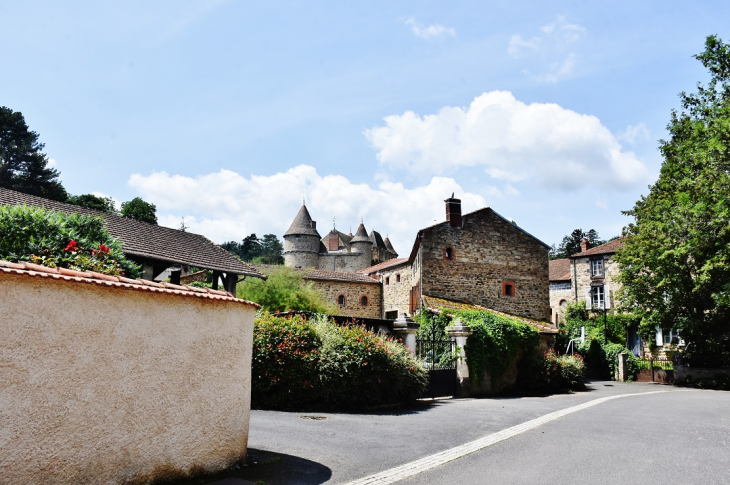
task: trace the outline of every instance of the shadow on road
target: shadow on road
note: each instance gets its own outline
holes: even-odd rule
[[[249,448],[245,465],[213,475],[202,476],[195,479],[179,482],[175,482],[175,485],[239,485],[261,483],[269,485],[319,485],[329,480],[332,475],[331,469],[319,463],[296,456]]]

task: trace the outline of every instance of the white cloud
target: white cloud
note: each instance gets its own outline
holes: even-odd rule
[[[623,190],[647,182],[647,167],[631,152],[624,151],[616,138],[595,116],[581,114],[554,104],[540,103],[524,104],[507,91],[495,91],[479,95],[467,108],[445,106],[435,114],[420,116],[412,111],[384,117],[385,124],[364,131],[369,143],[377,150],[377,157],[381,164],[390,168],[405,169],[415,173],[448,173],[459,167],[480,167],[493,178],[510,182],[531,180],[540,186],[556,190],[570,191],[585,187],[601,187],[610,190]]]
[[[267,176],[253,175],[247,178],[235,172],[224,170],[194,177],[155,172],[148,175],[132,174],[127,183],[136,190],[142,198],[157,205],[160,225],[178,228],[183,216],[190,232],[202,234],[218,243],[228,240],[242,240],[246,235],[255,232],[260,236],[271,232],[281,238],[298,211],[304,196],[311,215],[317,221],[320,234],[325,235],[332,227],[332,218],[336,217],[338,229],[346,232],[357,227],[362,216],[368,231],[374,229],[389,236],[401,256],[408,256],[417,230],[445,219],[444,200],[453,192],[460,198],[465,212],[486,206],[485,200],[480,194],[466,193],[452,178],[434,177],[428,184],[409,189],[400,184],[387,181],[380,182],[377,187],[352,182],[340,175],[319,175],[314,167],[301,165],[284,172]]]
[[[637,141],[648,140],[650,137],[650,133],[648,127],[643,123],[639,123],[636,125],[628,125],[626,129],[619,132],[617,136],[619,140],[623,141],[631,145],[635,145]]]
[[[554,83],[571,74],[576,64],[577,55],[574,51],[575,46],[586,33],[586,29],[581,25],[568,22],[564,16],[558,16],[556,21],[540,28],[541,35],[533,37],[528,41],[520,35],[512,35],[506,51],[514,58],[524,58],[532,63],[532,69],[524,69],[523,72],[540,82]]]
[[[417,22],[414,18],[410,18],[405,21],[406,25],[410,26],[412,32],[417,36],[424,39],[441,38],[447,36],[456,37],[456,32],[454,28],[445,27],[445,26],[437,24],[432,24],[427,26]]]

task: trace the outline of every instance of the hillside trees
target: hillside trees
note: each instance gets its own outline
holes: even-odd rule
[[[265,234],[261,240],[254,233],[244,238],[240,244],[234,241],[224,242],[221,246],[244,261],[258,263],[276,265],[280,265],[284,263],[283,252],[283,245],[276,235],[272,234]]]
[[[121,203],[121,216],[143,222],[157,225],[156,207],[153,203],[149,203],[138,197],[136,197],[130,201]]]
[[[70,204],[76,205],[90,209],[110,213],[116,213],[116,209],[114,201],[109,197],[102,197],[91,194],[85,194],[81,195],[72,195],[65,201]]]
[[[624,247],[617,252],[616,258],[620,265],[625,300],[641,316],[644,333],[653,332],[656,327],[679,329],[687,345],[687,352],[695,365],[730,366],[730,201],[730,47],[714,35],[706,39],[705,50],[695,57],[710,71],[711,79],[706,86],[698,85],[696,93],[680,93],[681,110],[672,112],[668,126],[669,138],[660,142],[660,150],[664,159],[659,178],[646,197],[642,197],[627,214],[636,220],[624,230],[627,237]]]
[[[565,236],[557,249],[554,244],[549,252],[550,259],[558,259],[567,258],[574,254],[581,252],[581,242],[584,238],[588,239],[590,246],[593,247],[606,243],[600,239],[598,233],[593,228],[586,232],[581,229],[575,229],[570,234]]]

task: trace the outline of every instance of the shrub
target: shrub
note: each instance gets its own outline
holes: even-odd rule
[[[334,313],[334,310],[324,303],[321,296],[310,282],[306,282],[302,277],[290,268],[282,266],[270,272],[266,281],[256,278],[247,278],[242,284],[237,286],[237,297],[257,303],[269,311],[306,311],[320,313]]]
[[[539,333],[535,328],[528,324],[512,318],[488,312],[466,311],[457,311],[454,316],[461,318],[463,324],[470,326],[472,333],[468,340],[464,350],[470,369],[470,376],[479,382],[487,370],[493,379],[499,378],[507,368],[520,354],[533,349],[539,344]]]
[[[639,359],[635,357],[631,351],[623,345],[610,343],[608,344],[602,344],[597,340],[592,339],[586,341],[583,345],[578,347],[577,350],[584,358],[589,370],[595,377],[614,380],[618,370],[618,355],[623,353],[627,354],[628,379],[635,379],[639,371]]]
[[[323,317],[310,321],[301,316],[278,317],[264,311],[257,315],[254,330],[252,405],[259,408],[293,410],[304,410],[314,408],[336,410],[355,409],[382,404],[406,402],[419,397],[427,383],[427,374],[420,363],[413,358],[405,347],[387,336],[375,334],[359,326],[341,327]]]
[[[135,278],[140,276],[140,267],[125,257],[119,242],[108,234],[103,218],[90,216],[49,211],[42,208],[22,206],[0,206],[0,259],[16,262],[30,262],[50,267],[60,267],[82,271],[95,271],[101,273]]]
[[[586,368],[581,355],[566,355],[558,356],[553,350],[548,352],[540,353],[533,353],[523,359],[518,367],[518,387],[523,391],[547,393],[582,389],[583,385],[582,380]]]

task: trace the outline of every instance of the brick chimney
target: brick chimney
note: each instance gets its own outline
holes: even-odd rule
[[[581,252],[585,252],[591,248],[591,244],[589,242],[587,238],[583,238],[581,242]]]
[[[451,227],[462,227],[461,200],[454,198],[453,192],[451,197],[445,200],[446,206],[446,220],[450,222]]]

